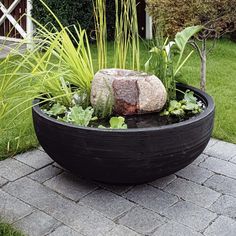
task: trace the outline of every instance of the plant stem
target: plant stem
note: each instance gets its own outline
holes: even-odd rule
[[[206,43],[206,39],[203,39],[202,44],[201,60],[201,78],[200,87],[202,91],[205,91],[206,89],[206,75],[207,63],[206,65],[207,57]]]

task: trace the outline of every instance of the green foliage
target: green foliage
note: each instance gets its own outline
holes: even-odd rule
[[[171,99],[175,99],[176,95],[175,90],[175,83],[173,71],[173,57],[171,51],[167,51],[167,47],[168,39],[166,39],[162,45],[163,40],[161,41],[157,40],[154,44],[155,45],[150,51],[150,57],[145,64],[145,71],[151,74],[154,74],[161,80],[165,87],[167,91],[168,97],[168,101]]]
[[[183,116],[188,115],[201,113],[202,112],[204,107],[202,103],[197,101],[197,99],[192,91],[187,90],[184,94],[184,96],[183,100],[179,101],[175,100],[171,100],[168,108],[162,112],[162,115],[167,115],[167,116],[171,115],[176,116]]]
[[[184,53],[189,39],[199,32],[203,28],[200,26],[191,26],[193,27],[188,27],[182,31],[177,33],[174,40],[168,43],[168,38],[164,41],[158,33],[155,37],[154,44],[155,45],[150,51],[151,56],[145,64],[145,68],[146,72],[152,73],[156,75],[163,83],[168,93],[168,101],[172,99],[176,99],[176,95],[175,90],[176,86],[175,85],[177,79],[176,77],[178,73],[181,69],[186,63],[192,54],[193,52],[192,50],[183,60]],[[174,65],[173,58],[174,51],[175,53],[177,48],[179,57],[175,67]],[[172,46],[176,46],[175,48]]]
[[[236,0],[197,0],[193,1],[185,0],[147,0],[147,10],[149,14],[153,17],[154,22],[158,25],[160,24],[164,26],[165,33],[172,36],[183,29],[187,26],[198,25],[204,25],[208,30],[209,28],[208,35],[210,37],[220,37],[224,31],[225,32],[230,31],[236,28]]]
[[[113,129],[127,129],[127,125],[125,123],[125,118],[120,116],[118,117],[113,117],[111,118],[109,124],[110,122],[110,128]]]
[[[9,224],[4,223],[0,222],[0,236],[24,236],[23,234],[16,230],[12,228],[13,227]]]
[[[110,129],[127,129],[127,124],[125,124],[125,118],[120,116],[118,117],[112,117],[109,122],[110,126]],[[104,128],[102,129],[107,128],[101,125],[97,127],[100,128]]]
[[[55,103],[50,109],[50,110],[45,109],[43,110],[46,114],[50,116],[54,116],[56,117],[63,114],[67,111],[67,108],[64,106],[58,103]]]
[[[73,0],[45,0],[45,2],[54,12],[57,16],[61,23],[65,26],[70,26],[79,23],[82,29],[86,29],[87,32],[90,37],[89,38],[91,41],[95,36],[94,14],[93,9],[93,0],[81,0],[77,1]],[[47,25],[48,28],[51,28],[50,24],[60,28],[54,18],[48,12],[43,6],[39,0],[33,0],[33,7],[32,14],[35,19],[43,25]],[[114,1],[107,1],[106,6],[107,16],[108,40],[114,39],[115,23],[115,5]],[[74,32],[76,31],[71,30]]]
[[[179,72],[181,68],[186,62],[191,55],[192,53],[191,51],[182,63],[182,59],[187,45],[189,42],[189,40],[203,29],[203,26],[192,26],[186,28],[182,31],[177,33],[175,37],[174,41],[179,50],[180,55],[179,56],[178,63],[177,61],[176,69],[174,73],[175,75]]]
[[[97,119],[96,117],[93,117],[94,111],[92,107],[88,107],[85,109],[84,110],[82,106],[78,106],[76,105],[67,109],[66,107],[58,103],[54,103],[51,108],[47,108],[47,105],[44,106],[46,107],[42,109],[44,113],[57,119],[64,122],[71,123],[76,125],[83,126],[87,127],[89,125],[90,121],[93,121]]]
[[[84,109],[80,106],[75,106],[71,108],[70,109],[68,113],[67,113],[63,119],[63,121],[71,123],[76,125],[83,126],[87,127],[89,124],[91,120],[95,120],[97,118],[95,117],[94,119],[93,115],[94,111],[92,107],[88,107],[85,109]]]

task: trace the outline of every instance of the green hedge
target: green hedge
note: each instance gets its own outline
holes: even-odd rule
[[[93,5],[92,0],[43,0],[48,5],[60,20],[64,26],[72,25],[78,23],[80,24],[82,28],[87,29],[88,34],[91,35],[91,39],[93,36],[94,28],[93,9]],[[52,23],[56,25],[55,19],[51,16],[45,8],[40,2],[39,0],[33,0],[33,9],[32,14],[35,19],[41,23],[45,25],[48,23]],[[108,34],[108,39],[113,39],[114,35],[115,21],[115,8],[114,1],[107,1],[107,12]]]

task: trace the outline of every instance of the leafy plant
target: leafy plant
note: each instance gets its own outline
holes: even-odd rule
[[[55,103],[49,110],[45,109],[42,110],[46,113],[46,114],[50,116],[54,116],[56,117],[63,114],[67,111],[67,108],[64,106],[58,103]]]
[[[162,112],[162,115],[170,116],[168,115],[181,116],[195,114],[201,113],[203,111],[204,107],[204,105],[199,100],[198,102],[196,97],[195,97],[193,92],[189,90],[188,90],[184,93],[184,97],[183,100],[179,101],[175,100],[171,100],[167,109]]]
[[[125,124],[125,118],[120,116],[118,117],[112,117],[109,122],[110,126],[110,129],[127,129],[127,124]],[[106,127],[101,125],[97,128],[106,128]]]
[[[152,17],[154,24],[160,25],[160,21],[164,26],[164,32],[169,35],[173,36],[184,28],[191,25],[202,25],[204,26],[197,36],[193,39],[191,43],[198,53],[201,61],[201,70],[200,87],[204,92],[206,88],[207,55],[214,47],[215,41],[227,33],[234,32],[236,29],[236,0],[194,0],[196,1],[182,0],[175,1],[169,0],[147,0],[147,11]],[[212,46],[207,46],[207,40],[211,38]]]
[[[183,60],[183,57],[188,41],[197,33],[202,30],[202,26],[191,26],[193,27],[188,27],[182,31],[177,33],[174,40],[168,43],[168,37],[164,42],[163,37],[157,34],[154,42],[154,46],[150,51],[151,56],[145,64],[145,68],[146,72],[154,73],[163,83],[168,93],[168,100],[175,99],[176,97],[175,89],[176,77],[178,73],[181,69],[186,63],[194,51],[191,51]],[[175,50],[177,49],[179,53],[179,57],[176,66],[174,66],[173,55],[172,49],[176,45]]]
[[[73,124],[87,127],[92,119],[93,120],[97,119],[97,118],[92,116],[94,111],[92,107],[88,107],[85,109],[84,109],[80,106],[75,106],[71,108],[70,109],[70,110],[65,116],[63,119],[63,121],[68,122]]]

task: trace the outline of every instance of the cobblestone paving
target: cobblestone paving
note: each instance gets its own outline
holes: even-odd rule
[[[236,236],[236,145],[212,139],[204,152],[194,163],[177,173],[145,185],[133,186],[116,186],[100,184],[79,179],[66,172],[57,164],[53,162],[41,148],[0,162],[0,217],[22,230],[26,235],[33,236],[134,236],[142,235],[167,236]]]

